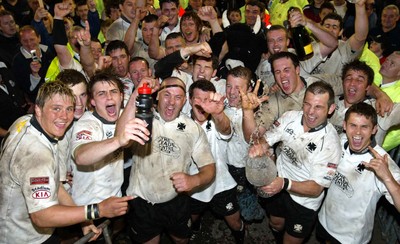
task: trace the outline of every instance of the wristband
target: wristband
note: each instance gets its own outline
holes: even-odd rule
[[[291,190],[292,184],[292,180],[289,179],[289,183],[287,189],[286,188],[287,191]]]
[[[54,18],[53,25],[53,40],[54,44],[57,44],[66,46],[68,42],[68,40],[67,35],[65,29],[64,22],[63,20],[55,19]]]
[[[85,205],[84,207],[85,219],[88,220],[89,220],[87,215],[88,211],[88,205]]]
[[[283,178],[284,181],[283,188],[281,189],[288,190],[289,184],[290,184],[290,180],[287,178]]]
[[[86,219],[88,220],[92,220],[91,214],[92,210],[92,205],[90,204],[91,205],[86,205],[85,207],[85,211]]]
[[[95,218],[96,219],[100,218],[99,208],[98,204],[93,204],[94,219]]]

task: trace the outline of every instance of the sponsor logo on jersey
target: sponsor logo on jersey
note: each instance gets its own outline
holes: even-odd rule
[[[78,132],[76,136],[76,139],[79,140],[92,140],[92,132],[87,130],[83,130],[79,132]]]
[[[358,164],[357,169],[356,167],[355,171],[360,174],[365,170],[365,165],[363,163],[359,163],[361,164]]]
[[[157,151],[159,151],[164,154],[177,158],[181,155],[181,150],[180,148],[172,139],[165,137],[160,136],[155,139],[156,144],[155,149]]]
[[[294,134],[294,130],[290,128],[286,128],[288,129],[284,129],[286,130],[284,131],[290,135],[293,135]]]
[[[345,176],[338,172],[337,171],[332,181],[332,183],[336,186],[348,197],[352,197],[354,193],[354,190],[350,184],[349,180]]]
[[[307,150],[312,153],[312,152],[316,150],[317,147],[315,143],[312,142],[308,143],[308,144],[306,148],[306,150]]]
[[[46,187],[42,186],[40,187],[36,187],[32,189],[32,198],[37,199],[47,199],[51,197],[51,192],[49,187]]]
[[[296,156],[296,155],[295,151],[291,148],[287,146],[284,146],[282,149],[282,151],[289,159],[293,165],[299,168],[301,167],[301,162],[299,162]]]
[[[30,180],[30,185],[38,185],[49,184],[49,177],[31,177]]]
[[[233,210],[233,204],[234,203],[230,202],[226,205],[226,210],[230,211]]]
[[[17,132],[20,133],[21,131],[25,126],[28,121],[26,120],[24,120],[22,121],[16,125]]]
[[[330,168],[336,169],[337,168],[337,164],[336,164],[329,162],[328,161],[327,167]]]
[[[293,231],[297,233],[302,233],[303,227],[301,224],[295,224],[293,227]]]
[[[178,130],[183,131],[185,130],[186,126],[185,124],[180,122],[179,124],[178,122],[177,128]]]

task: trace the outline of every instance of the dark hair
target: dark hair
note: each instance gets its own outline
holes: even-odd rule
[[[246,2],[246,7],[247,5],[251,6],[255,6],[259,7],[261,15],[262,13],[262,16],[265,12],[265,4],[257,0],[253,0],[249,1],[247,4]]]
[[[251,86],[250,85],[250,82],[252,78],[252,73],[250,69],[242,66],[238,66],[228,71],[227,76],[227,80],[229,76],[231,76],[244,79],[247,81],[247,87]]]
[[[90,79],[88,90],[89,90],[90,97],[93,98],[93,88],[97,82],[105,82],[107,83],[116,85],[120,92],[123,93],[124,86],[120,79],[113,73],[107,70],[102,70],[98,72]]]
[[[159,0],[159,5],[161,10],[163,8],[163,4],[166,3],[174,3],[178,9],[179,5],[179,0]]]
[[[228,16],[233,12],[239,13],[241,17],[242,14],[239,8],[230,8],[232,9],[228,9],[227,12],[227,16]]]
[[[298,59],[297,55],[290,52],[282,51],[283,52],[276,53],[270,56],[272,57],[269,58],[269,62],[271,65],[272,71],[274,71],[274,64],[273,66],[274,61],[278,60],[283,58],[290,59],[295,67],[299,67],[300,63],[299,59]]]
[[[110,55],[112,51],[119,49],[124,49],[126,53],[129,57],[130,54],[127,46],[124,41],[118,40],[114,40],[108,43],[110,44],[107,45],[105,54],[108,55]]]
[[[182,24],[184,20],[188,20],[192,19],[194,22],[197,28],[197,31],[200,32],[202,27],[203,26],[202,21],[197,14],[193,11],[187,11],[181,16],[180,23],[180,28],[182,31]]]
[[[374,77],[374,72],[372,68],[364,62],[357,59],[344,65],[343,69],[342,70],[342,78],[343,82],[349,70],[360,71],[364,72],[367,76],[367,81],[368,85],[371,85],[373,83]]]
[[[210,91],[215,93],[216,91],[216,89],[212,82],[208,80],[204,79],[200,79],[195,82],[189,87],[189,97],[190,99],[193,97],[194,89],[199,89],[206,92]]]
[[[332,87],[329,83],[322,81],[318,81],[311,84],[311,85],[307,87],[305,94],[306,97],[307,92],[309,92],[315,95],[326,94],[327,92],[329,96],[328,103],[328,107],[330,107],[333,103],[334,105],[334,92]]]
[[[72,86],[74,86],[81,83],[85,83],[86,87],[87,85],[87,81],[84,75],[80,72],[76,70],[72,69],[63,69],[56,77],[56,79],[67,85]]]
[[[105,2],[107,1],[104,2],[105,6],[106,15],[109,16],[111,15],[111,8],[115,9],[119,9],[119,3],[117,2],[109,1]],[[122,2],[121,4],[123,4]]]
[[[324,2],[320,7],[319,13],[320,11],[321,13],[322,9],[329,9],[333,11],[331,12],[336,12],[335,8],[332,3],[328,2]]]
[[[179,32],[173,32],[169,34],[168,34],[165,40],[165,41],[168,40],[173,39],[180,38],[184,39],[181,33]]]
[[[361,102],[359,103],[353,104],[353,105],[349,107],[345,114],[345,122],[347,122],[349,118],[352,113],[357,113],[355,114],[361,115],[368,119],[372,121],[373,126],[376,126],[377,124],[377,113],[375,109],[370,105],[363,102]]]
[[[325,16],[321,22],[321,24],[322,26],[327,19],[331,19],[339,21],[339,26],[341,31],[343,28],[343,18],[338,14],[334,12],[332,13],[330,13]]]
[[[75,2],[76,6],[77,7],[85,5],[87,6],[87,1],[85,0],[80,0]]]
[[[158,16],[154,14],[148,14],[150,15],[147,15],[141,20],[145,23],[149,23],[156,22],[158,20]]]
[[[11,15],[14,19],[14,16],[12,12],[5,10],[1,10],[0,13],[0,17]]]
[[[134,62],[141,61],[145,63],[148,69],[150,66],[148,60],[144,58],[139,56],[134,56],[136,57],[132,57],[129,62],[129,66],[130,65]]]
[[[100,44],[101,46],[101,41],[96,37],[92,37],[91,40],[91,42],[96,42]]]
[[[216,70],[218,68],[219,64],[218,56],[217,58],[215,55],[211,55],[213,56],[206,58],[208,57],[200,56],[194,56],[193,59],[193,64],[196,64],[196,61],[199,60],[203,60],[207,62],[212,62],[212,66],[213,70]]]

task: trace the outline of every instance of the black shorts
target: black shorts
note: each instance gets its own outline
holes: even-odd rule
[[[323,227],[319,221],[317,221],[316,230],[316,236],[318,240],[324,242],[324,243],[328,242],[332,244],[340,244],[340,242],[328,233],[324,227]]]
[[[239,211],[239,207],[237,197],[237,191],[235,186],[234,188],[221,192],[215,195],[210,202],[204,202],[191,198],[191,212],[196,215],[201,213],[208,207],[216,214],[222,216],[228,216],[233,214],[238,211]]]
[[[150,240],[165,231],[179,238],[189,238],[191,233],[190,226],[191,222],[190,203],[190,197],[185,195],[180,195],[167,202],[154,205],[139,197],[134,199],[129,202],[130,208],[128,215],[129,229],[129,233],[133,240],[142,243]]]
[[[299,238],[305,238],[309,236],[313,229],[315,222],[317,218],[317,211],[312,210],[302,206],[294,201],[286,191],[281,191],[280,193],[270,198],[265,199],[266,210],[269,215],[279,217],[285,218],[285,231],[292,236]]]

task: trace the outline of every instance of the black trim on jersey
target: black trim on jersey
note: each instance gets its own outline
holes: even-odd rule
[[[307,132],[315,132],[320,130],[324,128],[325,128],[328,123],[327,119],[325,122],[314,128],[312,128]],[[303,116],[301,120],[301,125],[303,125]]]
[[[128,23],[131,24],[131,21],[126,17],[122,14],[120,15],[122,16],[120,16],[122,20],[123,20]]]
[[[37,120],[35,116],[32,116],[31,120],[30,121],[32,126],[35,128],[44,135],[45,135],[46,138],[52,143],[58,143],[58,140],[49,136],[44,130],[41,126]]]
[[[209,130],[211,129],[211,125],[210,121],[212,118],[211,114],[209,114],[209,116],[207,118],[207,122],[206,129]],[[193,109],[191,109],[191,114],[190,118],[191,117],[193,121],[197,121],[196,120],[193,116]]]
[[[100,120],[103,124],[115,124],[115,122],[112,122],[108,121],[100,116],[95,110],[93,113],[93,116]]]
[[[370,153],[370,151],[367,146],[366,148],[361,151],[362,152],[357,152],[352,150],[349,148],[350,155],[351,154],[361,155],[363,154]],[[377,144],[374,137],[372,137],[371,142],[369,146],[371,146],[373,149]],[[344,145],[344,149],[347,149],[349,147],[349,143],[347,140]]]
[[[305,78],[304,79],[301,75],[300,78],[304,85],[304,89],[307,89],[308,86],[306,81]],[[291,96],[286,94],[282,91],[280,92],[281,96],[285,98]],[[279,107],[279,102],[278,105]]]
[[[366,102],[364,101],[368,100],[372,99],[372,97],[368,95],[367,94],[364,98],[363,102]],[[340,95],[339,98],[339,100],[344,100],[344,95]]]

